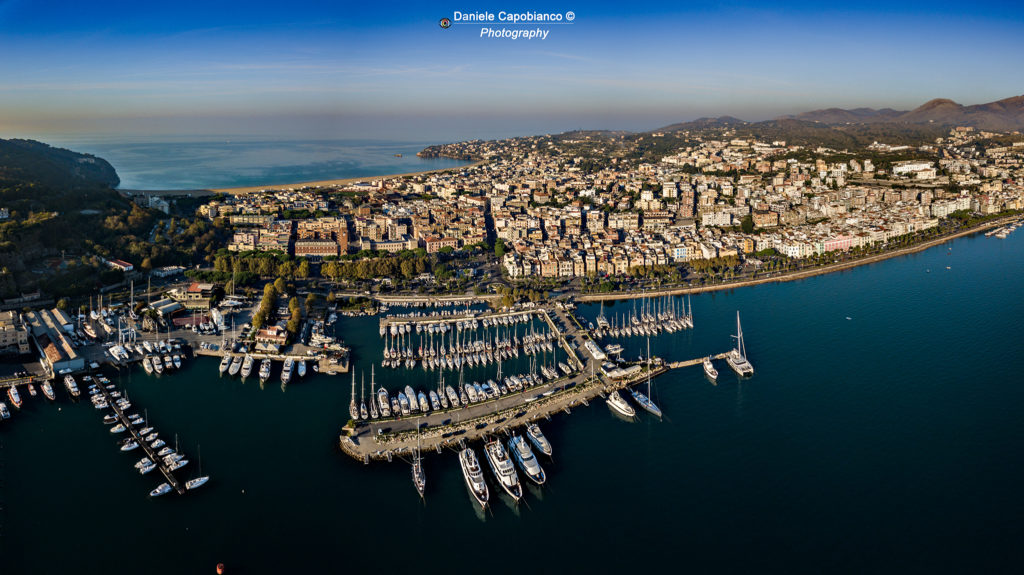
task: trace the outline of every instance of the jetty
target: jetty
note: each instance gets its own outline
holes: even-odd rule
[[[136,427],[117,404],[115,399],[109,393],[104,384],[107,379],[93,379],[111,408],[117,416],[120,423],[125,426],[129,434],[139,445],[153,463],[157,465],[159,470],[172,488],[180,495],[185,494],[185,489],[172,472],[149,444],[144,439]],[[149,421],[144,421],[144,425],[149,425]]]

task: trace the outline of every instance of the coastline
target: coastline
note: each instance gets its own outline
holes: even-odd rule
[[[942,244],[952,240],[1002,226],[1009,222],[1020,219],[1022,215],[1018,214],[983,223],[969,229],[935,239],[913,246],[851,261],[828,265],[808,270],[785,272],[776,276],[718,284],[709,286],[669,288],[643,292],[614,292],[610,293],[577,295],[574,299],[578,302],[592,302],[633,299],[647,297],[691,294],[727,290],[769,283],[788,282],[850,269],[896,257],[919,252]]]
[[[264,191],[277,191],[309,187],[326,187],[350,185],[355,183],[375,180],[390,179],[425,175],[475,167],[484,164],[487,160],[479,160],[475,162],[459,166],[405,173],[356,177],[284,184],[211,189],[206,191],[213,193],[224,193],[234,195],[240,195]]]

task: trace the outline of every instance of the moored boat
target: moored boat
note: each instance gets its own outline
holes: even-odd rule
[[[459,457],[461,469],[468,489],[478,503],[482,508],[486,507],[489,501],[489,492],[479,462],[473,449],[467,447],[460,452]]]
[[[532,451],[527,440],[519,435],[514,435],[509,441],[509,448],[514,458],[528,478],[538,485],[544,484],[546,480],[546,476],[543,470]]]
[[[494,474],[502,488],[517,502],[522,498],[522,489],[514,466],[506,451],[500,442],[496,440],[491,440],[485,446],[485,455]]]
[[[709,378],[713,380],[717,380],[718,374],[717,369],[713,366],[712,359],[709,355],[702,361],[704,372]]]
[[[164,495],[170,492],[173,488],[166,482],[161,484],[150,492],[150,497],[156,497]]]
[[[219,366],[219,372],[222,376],[226,372],[227,372],[230,367],[231,363],[231,357],[229,354],[225,354],[222,359]]]
[[[532,423],[526,426],[527,436],[531,443],[539,450],[547,456],[551,456],[552,452],[552,447],[550,443],[543,434],[538,424]]]
[[[617,391],[613,391],[608,394],[607,404],[617,412],[627,417],[635,417],[635,411]]]
[[[21,398],[16,386],[12,384],[8,389],[8,396],[11,402],[14,407],[19,409],[23,406],[23,401]]]
[[[45,397],[51,401],[55,401],[55,394],[52,386],[49,381],[44,381],[40,386]]]

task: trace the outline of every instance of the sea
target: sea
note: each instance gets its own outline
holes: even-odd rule
[[[337,179],[378,176],[459,167],[469,162],[444,158],[420,158],[415,155],[433,142],[368,140],[283,140],[240,136],[228,139],[195,138],[183,137],[157,139],[116,137],[83,139],[66,136],[49,141],[54,145],[104,158],[113,166],[121,179],[120,188],[132,190],[193,190],[287,184]]]
[[[976,234],[916,253],[829,275],[692,296],[695,329],[650,338],[651,353],[670,360],[692,359],[730,349],[738,311],[755,375],[741,381],[720,361],[718,383],[708,380],[698,365],[654,378],[651,393],[666,415],[623,420],[598,399],[540,424],[553,445],[553,458],[541,458],[549,480],[543,488],[529,488],[518,507],[499,495],[485,514],[478,511],[466,489],[454,451],[425,454],[426,498],[419,500],[406,462],[363,464],[340,453],[336,438],[348,418],[351,376],[311,375],[284,388],[275,377],[265,385],[218,375],[216,358],[191,359],[180,373],[149,378],[141,369],[107,372],[166,439],[190,456],[183,480],[201,471],[213,478],[197,492],[151,499],[147,494],[162,479],[139,475],[132,467],[140,452],[123,453],[88,401],[73,403],[61,387],[57,402],[25,397],[25,407],[0,426],[0,573],[78,573],[212,574],[220,562],[233,574],[412,572],[421,573],[627,572],[760,573],[1018,573],[1024,560],[1024,377],[1020,326],[1024,311],[1024,231],[1001,240]],[[438,373],[381,369],[382,345],[375,317],[340,318],[334,328],[353,347],[357,383],[374,381],[388,388],[436,386]],[[623,316],[641,304],[623,301],[581,306],[585,318]],[[621,339],[631,360],[646,352],[646,339]],[[492,369],[466,374],[467,380],[493,376]],[[524,356],[504,373],[530,368]],[[492,495],[499,490],[488,470]]]

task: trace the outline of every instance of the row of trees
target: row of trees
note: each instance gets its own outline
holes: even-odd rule
[[[257,310],[252,319],[253,330],[258,329],[265,325],[275,307],[277,298],[285,292],[286,286],[285,282],[283,278],[278,278],[275,282],[266,284],[261,302]]]

